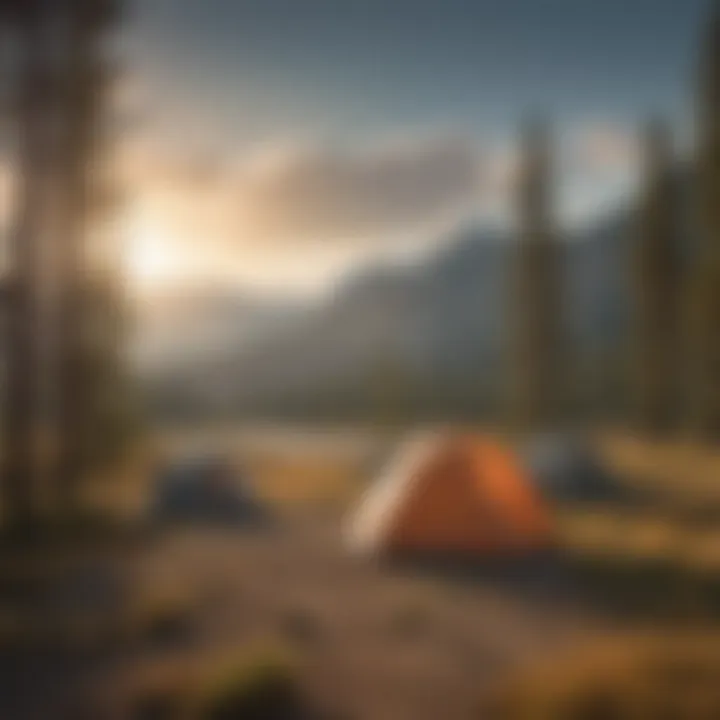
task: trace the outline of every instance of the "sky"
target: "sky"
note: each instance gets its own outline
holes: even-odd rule
[[[587,222],[625,199],[638,179],[638,129],[652,116],[664,117],[675,131],[679,154],[691,147],[695,59],[709,2],[701,0],[251,0],[141,0],[130,15],[119,44],[124,75],[117,97],[125,122],[120,154],[132,200],[127,220],[130,268],[137,284],[147,290],[184,281],[236,284],[268,292],[314,292],[368,262],[396,261],[433,249],[470,223],[506,224],[512,212],[512,181],[517,169],[517,142],[524,117],[540,114],[552,123],[556,148],[557,214],[561,228]]]

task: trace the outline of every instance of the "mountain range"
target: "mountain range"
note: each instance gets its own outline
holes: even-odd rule
[[[509,281],[515,245],[509,233],[470,228],[443,243],[432,255],[413,265],[373,267],[351,278],[321,302],[297,305],[256,301],[238,294],[186,298],[183,310],[173,307],[177,325],[164,321],[165,348],[156,339],[155,363],[145,366],[144,377],[156,396],[180,405],[233,412],[326,415],[387,412],[378,403],[412,406],[417,413],[472,413],[497,406],[501,400],[507,356]],[[574,359],[593,358],[597,369],[621,347],[628,311],[627,282],[630,213],[619,211],[565,238],[564,261],[568,336]],[[172,342],[173,333],[185,340]]]

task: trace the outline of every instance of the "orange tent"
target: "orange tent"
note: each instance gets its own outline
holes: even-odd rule
[[[496,441],[485,437],[463,436],[437,437],[417,439],[403,447],[385,475],[372,487],[351,519],[348,528],[350,543],[358,549],[382,553],[405,552],[449,552],[480,555],[513,554],[547,547],[551,541],[551,520],[548,512],[513,453]]]

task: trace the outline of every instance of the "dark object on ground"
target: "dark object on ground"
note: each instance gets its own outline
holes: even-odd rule
[[[562,501],[585,502],[603,502],[629,499],[627,492],[609,470],[589,443],[582,438],[559,435],[548,435],[534,438],[523,449],[521,453],[527,470],[539,490],[547,497]]]
[[[170,463],[159,472],[151,506],[151,515],[153,520],[163,520],[249,526],[265,525],[269,520],[269,512],[255,496],[246,480],[228,461],[221,457],[208,456],[187,459]]]

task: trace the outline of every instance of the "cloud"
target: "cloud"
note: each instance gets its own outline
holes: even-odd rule
[[[125,186],[131,189],[126,228],[128,253],[138,267],[146,265],[148,256],[172,255],[172,261],[163,263],[178,275],[233,278],[260,285],[317,287],[366,262],[420,253],[477,214],[484,191],[479,148],[473,141],[447,134],[381,142],[346,150],[300,141],[258,145],[244,154],[222,158],[194,148],[180,148],[159,138],[143,136],[127,139],[118,156]]]
[[[471,211],[480,194],[480,163],[476,146],[459,138],[445,137],[398,143],[353,152],[307,147],[265,151],[254,158],[240,172],[234,189],[237,203],[236,222],[246,235],[264,243],[327,242],[374,242],[419,231],[453,221]]]
[[[126,186],[133,189],[134,200],[129,204],[127,234],[130,251],[141,265],[149,253],[141,247],[151,243],[155,254],[173,254],[172,265],[185,275],[256,278],[261,282],[315,286],[361,263],[388,256],[420,252],[477,213],[483,192],[479,146],[454,135],[438,135],[376,144],[347,151],[305,142],[263,144],[241,157],[221,158],[187,148],[170,147],[161,140],[138,136],[119,153]]]
[[[587,172],[603,173],[626,172],[637,164],[638,158],[638,145],[636,135],[624,127],[608,123],[597,123],[587,126],[575,134],[571,146],[572,160]]]
[[[518,142],[504,142],[481,147],[477,141],[450,133],[377,142],[346,150],[306,141],[274,142],[253,147],[242,155],[222,157],[155,138],[139,138],[123,151],[129,187],[135,188],[133,235],[143,243],[148,239],[175,255],[172,263],[188,275],[203,272],[209,277],[263,278],[270,285],[314,283],[314,278],[328,278],[365,262],[422,253],[476,218],[505,226],[515,213],[514,187],[520,160]],[[557,212],[561,220],[589,217],[625,191],[638,157],[634,135],[615,125],[598,123],[581,127],[556,141]]]

